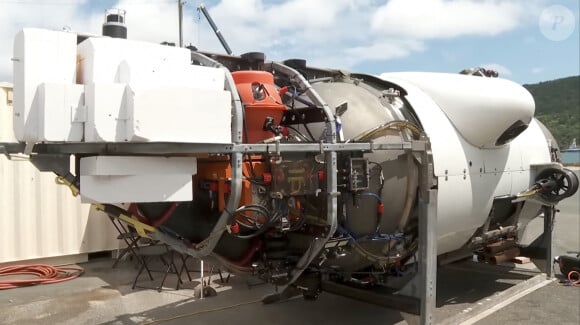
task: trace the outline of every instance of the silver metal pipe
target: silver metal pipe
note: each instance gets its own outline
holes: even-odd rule
[[[232,173],[231,180],[231,193],[226,208],[221,214],[213,229],[206,239],[192,247],[188,246],[182,241],[174,238],[161,232],[156,232],[152,235],[156,238],[172,246],[177,250],[183,253],[196,257],[203,257],[211,254],[226,229],[227,224],[230,214],[228,211],[234,211],[239,205],[242,189],[242,174],[243,154],[239,152],[233,152],[230,157]],[[201,63],[218,68],[222,68],[225,72],[226,80],[225,88],[231,92],[232,100],[232,138],[233,142],[239,144],[242,140],[242,132],[243,126],[241,101],[232,77],[230,71],[218,62],[198,53],[192,53],[192,56]]]
[[[294,269],[289,272],[290,280],[283,289],[284,290],[295,281],[318,255],[326,243],[335,232],[337,228],[337,197],[338,193],[337,188],[337,156],[336,151],[327,151],[325,155],[325,160],[327,168],[327,189],[328,193],[327,202],[327,223],[330,227],[324,237],[318,237],[314,239],[309,247],[299,260]],[[320,95],[315,91],[307,80],[298,72],[294,69],[279,63],[273,62],[267,65],[274,71],[289,76],[290,81],[297,84],[306,96],[316,105],[321,106],[327,118],[326,127],[325,141],[335,145],[337,136],[336,125],[336,120],[334,115]]]

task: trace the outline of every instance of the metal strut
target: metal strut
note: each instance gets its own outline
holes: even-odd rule
[[[197,9],[202,12],[205,17],[212,28],[217,37],[224,48],[228,55],[232,55],[232,51],[223,36],[221,32],[211,17],[204,4],[200,4]]]

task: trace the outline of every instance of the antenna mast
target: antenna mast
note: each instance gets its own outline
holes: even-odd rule
[[[183,47],[183,31],[182,27],[183,13],[183,6],[184,2],[181,1],[183,0],[178,0],[178,6],[179,32],[179,47]]]
[[[220,30],[217,27],[203,3],[202,3],[198,6],[197,10],[202,12],[205,17],[224,48],[228,55],[232,55],[232,51],[226,41],[222,35]]]

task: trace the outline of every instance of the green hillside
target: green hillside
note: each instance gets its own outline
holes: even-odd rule
[[[567,148],[574,137],[580,142],[580,75],[533,84],[524,85],[534,97],[536,105],[536,117],[548,127],[558,142],[562,149]]]

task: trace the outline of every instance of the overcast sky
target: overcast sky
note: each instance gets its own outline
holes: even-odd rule
[[[235,54],[253,51],[265,52],[268,59],[305,58],[310,65],[343,69],[373,74],[394,71],[423,71],[456,72],[469,67],[484,66],[498,70],[501,76],[523,84],[580,74],[579,0],[295,0],[209,0],[204,2]],[[0,81],[12,81],[12,46],[14,34],[24,27],[40,27],[54,29],[68,28],[72,30],[100,34],[105,9],[114,7],[127,10],[128,38],[156,42],[167,41],[178,42],[177,0],[123,0],[119,1],[59,0],[0,0]],[[210,51],[224,52],[207,22],[196,10],[201,0],[188,0],[184,5],[184,41]]]

